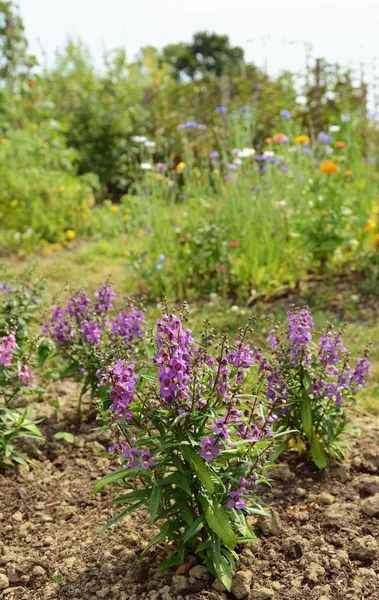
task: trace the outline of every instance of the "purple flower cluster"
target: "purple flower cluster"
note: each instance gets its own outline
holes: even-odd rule
[[[25,363],[20,370],[15,374],[15,376],[18,380],[21,383],[28,387],[30,387],[32,378],[29,366]]]
[[[92,344],[99,344],[101,340],[101,330],[97,322],[88,320],[84,318],[81,323],[81,330],[83,339]]]
[[[105,314],[114,308],[113,307],[112,302],[116,296],[112,285],[108,284],[103,284],[96,292],[96,301],[94,305],[96,314]]]
[[[321,142],[326,144],[334,142],[333,141],[333,137],[323,132],[320,132],[318,136],[318,137]]]
[[[188,394],[188,388],[192,358],[194,350],[194,341],[192,337],[192,333],[190,329],[184,330],[180,319],[174,315],[164,315],[162,319],[157,323],[156,340],[158,349],[153,360],[159,367],[158,379],[160,384],[160,394],[164,402],[184,402]]]
[[[0,292],[5,295],[7,295],[10,293],[14,292],[16,290],[9,284],[5,284],[1,282],[0,283]]]
[[[132,302],[129,306],[129,310],[117,314],[113,320],[111,328],[112,333],[121,338],[128,347],[131,347],[134,339],[142,340],[143,336],[143,326],[146,324],[143,312],[144,311],[136,309]]]
[[[310,365],[312,358],[309,348],[309,344],[312,339],[312,335],[311,330],[314,329],[314,323],[308,309],[304,308],[297,312],[289,311],[287,313],[287,326],[286,336],[290,344],[290,357],[289,357],[291,364],[295,366],[300,363],[302,363],[308,366]]]
[[[249,481],[242,477],[239,478],[239,485],[237,489],[229,493],[229,497],[230,499],[227,504],[227,508],[235,508],[239,510],[245,506],[245,498],[250,495],[251,489],[257,482],[257,476],[255,472],[252,476],[254,483],[251,481]]]
[[[134,364],[125,365],[125,361],[119,359],[114,366],[108,368],[105,373],[99,372],[98,375],[101,376],[100,386],[105,386],[110,385],[110,389],[109,396],[112,401],[111,410],[115,413],[118,420],[132,420],[133,414],[129,407],[132,402],[133,402],[136,382],[138,375],[134,372],[135,368]]]
[[[151,458],[151,454],[149,449],[139,449],[131,444],[135,442],[135,439],[130,441],[122,440],[109,448],[109,453],[114,454],[118,454],[123,457],[127,458],[127,462],[124,466],[125,469],[140,467],[144,470],[146,470],[155,466],[155,462],[153,458]]]
[[[0,365],[3,365],[5,367],[9,367],[11,364],[13,359],[12,352],[13,349],[19,349],[16,341],[15,334],[12,332],[8,335],[0,338]]]

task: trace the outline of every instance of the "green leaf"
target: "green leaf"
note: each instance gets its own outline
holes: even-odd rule
[[[94,494],[96,495],[102,488],[123,478],[128,476],[128,472],[124,469],[122,469],[108,474],[98,481],[96,483],[94,487]]]
[[[154,522],[156,517],[163,490],[161,486],[156,486],[152,488],[152,489],[150,501],[150,523]]]
[[[112,504],[128,504],[137,500],[142,501],[146,500],[150,492],[150,490],[134,490],[130,492],[122,495],[112,500]]]
[[[310,438],[312,430],[312,414],[311,401],[309,395],[306,393],[304,393],[302,398],[301,407],[301,418],[302,424],[304,431],[308,438]]]
[[[236,537],[231,527],[226,513],[220,504],[213,505],[203,501],[204,511],[205,517],[208,524],[212,531],[218,535],[223,542],[228,548],[233,549],[236,545]]]
[[[311,452],[313,461],[320,470],[325,469],[328,465],[326,461],[326,457],[320,441],[317,435],[314,430],[312,430],[311,441]]]
[[[121,520],[127,516],[139,507],[142,503],[143,502],[139,502],[135,504],[126,508],[122,511],[119,513],[109,521],[106,524],[101,530],[100,533],[104,532],[116,523]]]
[[[201,514],[189,528],[186,532],[183,539],[183,543],[187,543],[187,542],[198,534],[203,527],[205,522],[204,516],[202,515]]]
[[[231,591],[232,583],[232,573],[229,565],[227,561],[220,551],[220,539],[218,536],[212,535],[212,563],[217,577],[224,585],[229,592]]]
[[[189,495],[192,496],[191,489],[183,473],[172,473],[156,483],[163,486],[168,485],[175,485],[184,491]]]
[[[311,449],[311,453],[314,464],[321,470],[327,468],[327,463],[325,454],[320,441],[317,435],[314,430],[312,430],[310,443]]]
[[[287,449],[289,443],[289,439],[287,439],[279,444],[279,445],[275,447],[270,457],[270,460],[273,461],[277,460],[282,453]]]
[[[58,440],[61,439],[67,442],[72,444],[74,442],[74,438],[75,439],[73,434],[66,432],[57,432],[53,437]]]
[[[200,456],[193,450],[184,445],[182,448],[183,455],[190,464],[193,469],[196,473],[201,482],[211,495],[214,493],[214,484],[210,476],[208,468],[206,464]]]

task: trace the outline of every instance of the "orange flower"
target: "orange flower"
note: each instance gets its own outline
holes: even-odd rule
[[[294,142],[298,144],[308,143],[310,142],[310,138],[308,136],[304,135],[301,135],[294,138]]]
[[[343,141],[337,141],[335,144],[336,148],[342,148],[346,147],[346,143]]]
[[[374,235],[371,240],[370,245],[372,249],[376,249],[379,245],[379,233],[378,233]]]
[[[185,243],[185,237],[183,236],[181,236],[178,238],[180,243]]]
[[[268,143],[272,143],[273,141],[274,140],[270,137],[266,137],[268,138],[265,138],[265,142]]]
[[[344,171],[343,174],[343,175],[347,177],[351,177],[353,175],[353,171],[348,169]]]
[[[285,134],[281,133],[276,133],[273,137],[273,141],[276,143],[280,143],[280,141],[287,137]]]
[[[320,173],[325,174],[336,174],[338,171],[336,164],[329,160],[324,160],[326,161],[323,161],[320,167]]]
[[[234,247],[239,247],[240,245],[240,241],[230,241],[230,245]]]

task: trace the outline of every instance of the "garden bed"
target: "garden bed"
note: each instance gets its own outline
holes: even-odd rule
[[[77,428],[75,399],[76,385],[65,382],[58,385],[56,391],[62,407],[61,420],[57,421],[56,412],[48,403],[40,404],[38,413],[46,418],[42,428],[49,442],[43,446],[30,448],[38,465],[37,469],[21,468],[19,473],[0,474],[0,598],[83,600],[100,598],[126,600],[223,600],[234,596],[222,591],[220,584],[199,564],[179,575],[173,570],[161,574],[155,572],[155,567],[166,551],[163,546],[149,553],[139,569],[138,557],[153,532],[145,513],[136,513],[100,536],[98,532],[115,512],[105,494],[94,497],[93,490],[94,482],[109,471],[109,459],[95,454],[107,448],[106,438],[93,430],[97,423],[83,423]],[[349,462],[321,473],[301,463],[290,453],[283,466],[269,473],[275,478],[272,489],[262,487],[258,492],[262,500],[273,507],[274,515],[260,520],[256,527],[260,539],[241,550],[241,567],[233,588],[237,597],[258,600],[314,600],[358,600],[379,598],[379,553],[376,546],[379,535],[379,519],[364,512],[375,512],[374,502],[379,513],[379,472],[379,420],[355,414],[352,421],[356,431],[351,437],[352,450]],[[52,439],[55,431],[72,431],[75,435],[74,446]],[[57,571],[62,575],[60,587],[52,578]]]

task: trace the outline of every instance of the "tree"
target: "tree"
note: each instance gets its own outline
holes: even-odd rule
[[[21,16],[17,13],[18,7],[12,0],[0,0],[0,80],[4,81],[11,87],[13,87],[18,77],[23,74],[28,73],[30,69],[35,63],[35,58],[27,55],[27,41],[24,32],[24,25]]]
[[[163,50],[161,56],[162,62],[169,64],[173,74],[178,81],[184,77],[188,77],[194,80],[211,76],[215,76],[219,77],[224,74],[234,75],[240,72],[241,63],[244,58],[244,52],[242,48],[231,46],[228,35],[219,35],[215,33],[210,33],[206,32],[196,32],[191,43],[187,43],[183,42],[166,46]]]

